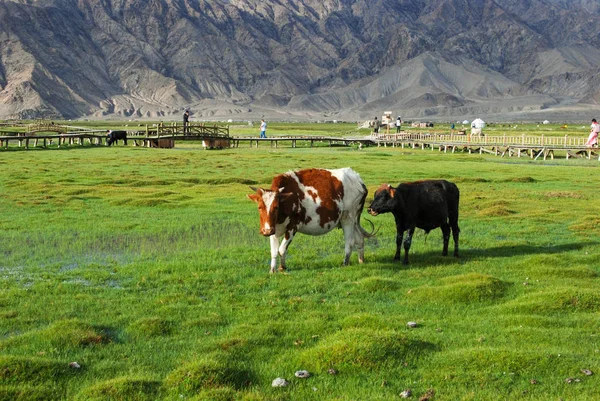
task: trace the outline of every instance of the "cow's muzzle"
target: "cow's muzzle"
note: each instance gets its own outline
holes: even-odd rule
[[[271,229],[262,229],[260,230],[260,234],[267,237],[272,235],[275,234],[275,229],[273,228]]]
[[[370,215],[375,216],[377,216],[379,213],[371,208],[368,208],[367,211]]]

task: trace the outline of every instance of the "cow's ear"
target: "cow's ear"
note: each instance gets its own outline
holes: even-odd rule
[[[247,197],[251,200],[257,203],[259,202],[260,198],[260,196],[258,194],[254,193],[252,194],[248,194]]]
[[[396,190],[394,188],[390,188],[389,192],[391,197],[394,198]]]

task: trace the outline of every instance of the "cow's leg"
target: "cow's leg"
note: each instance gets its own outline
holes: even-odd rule
[[[352,251],[352,247],[354,246],[355,227],[354,222],[348,222],[342,225],[342,229],[344,234],[345,246],[345,255],[343,265],[347,265],[350,263],[350,259]]]
[[[354,243],[356,247],[357,250],[359,263],[364,263],[364,235],[360,227],[355,225],[354,230]]]
[[[455,223],[451,225],[452,233],[454,244],[454,257],[459,257],[459,234],[460,230],[457,223]]]
[[[410,247],[411,247],[412,239],[415,229],[415,227],[412,227],[408,230],[406,239],[404,241],[404,249],[405,253],[404,256],[403,264],[408,265],[408,255]]]
[[[448,247],[450,235],[450,228],[447,222],[444,222],[440,227],[442,231],[443,235],[443,249],[442,256],[447,256],[448,252]]]
[[[394,261],[400,260],[400,257],[403,239],[404,230],[401,226],[400,222],[396,219],[396,227],[397,231],[396,240],[396,252],[394,257]]]
[[[271,254],[270,273],[274,273],[277,265],[277,260],[279,245],[279,238],[272,234],[269,238],[270,240]]]
[[[286,264],[286,260],[287,252],[288,248],[292,241],[294,236],[294,232],[286,232],[284,236],[280,246],[279,247],[279,252],[280,260],[279,271],[283,272],[287,269]]]

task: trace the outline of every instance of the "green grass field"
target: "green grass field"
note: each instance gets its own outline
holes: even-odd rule
[[[0,400],[395,400],[403,390],[411,389],[415,400],[600,400],[600,208],[597,192],[600,185],[599,162],[591,160],[557,160],[550,162],[387,148],[264,148],[204,151],[198,144],[177,144],[176,149],[151,149],[117,146],[0,152]],[[355,253],[349,266],[342,267],[343,239],[340,229],[322,237],[297,236],[288,253],[289,274],[269,275],[269,239],[259,236],[257,206],[246,198],[250,185],[268,186],[273,175],[293,169],[311,167],[336,168],[350,166],[360,173],[371,194],[381,183],[445,177],[460,187],[461,258],[441,257],[441,231],[414,234],[410,266],[392,263],[395,230],[392,215],[369,216],[380,232],[366,243],[365,264],[358,265]],[[289,387],[275,389],[270,384],[277,376],[289,380]],[[294,372],[304,368],[313,374],[309,379],[294,378]],[[408,320],[418,322],[417,328],[407,328]]]

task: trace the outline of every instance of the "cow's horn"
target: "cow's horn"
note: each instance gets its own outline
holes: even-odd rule
[[[257,188],[252,186],[249,186],[252,191],[256,192],[257,190]]]

